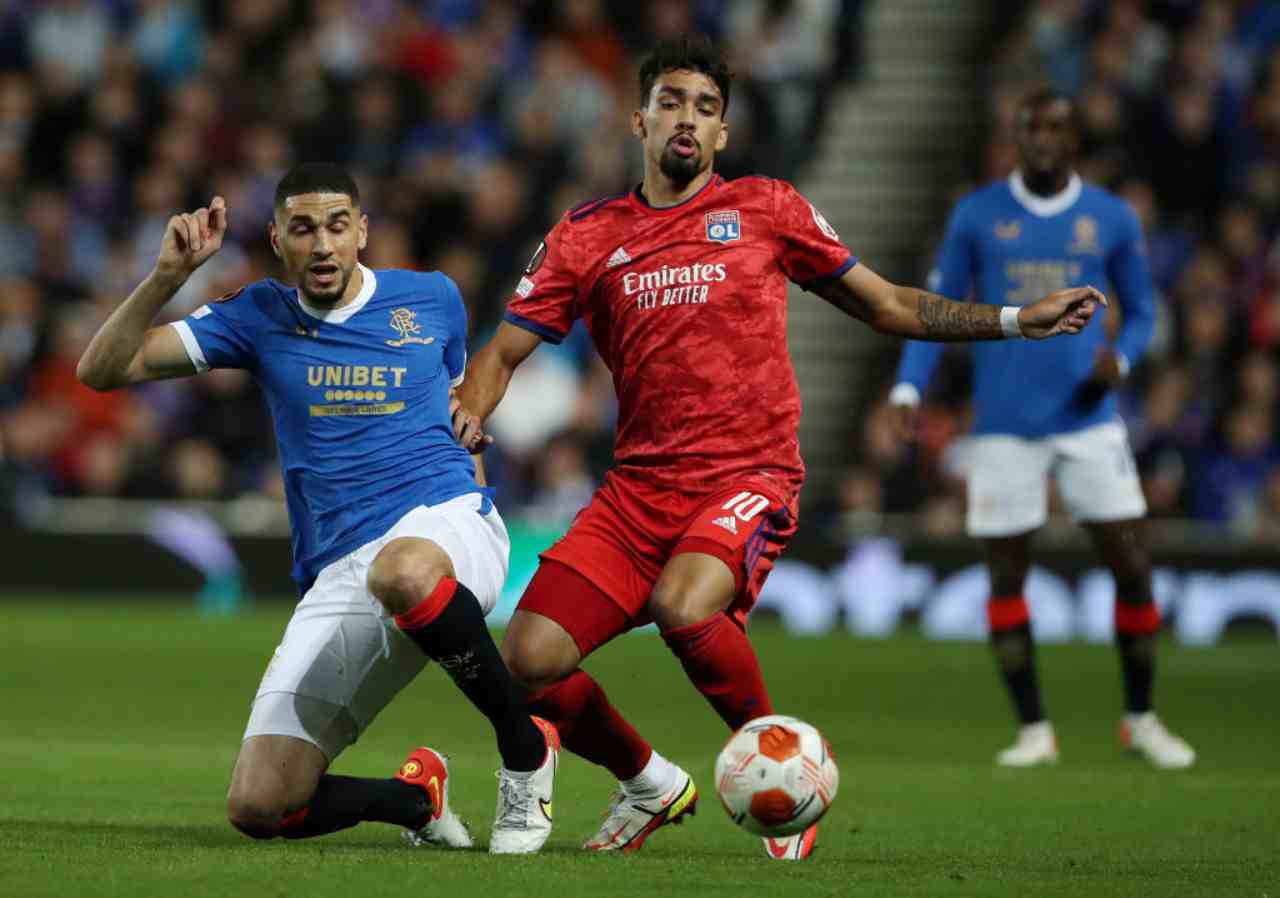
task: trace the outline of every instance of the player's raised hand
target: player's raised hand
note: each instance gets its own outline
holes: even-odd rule
[[[221,196],[215,196],[208,207],[203,207],[193,212],[175,215],[168,222],[162,240],[161,250],[156,265],[157,270],[171,276],[186,278],[220,249],[227,229],[227,213],[225,201]]]
[[[449,389],[449,410],[454,430],[455,440],[463,447],[473,454],[483,453],[495,440],[492,436],[483,432],[480,419],[464,410],[454,391]]]
[[[1057,291],[1042,299],[1021,309],[1018,314],[1018,322],[1023,336],[1032,339],[1042,339],[1060,334],[1077,334],[1086,326],[1098,308],[1108,304],[1106,297],[1094,287],[1080,287]]]

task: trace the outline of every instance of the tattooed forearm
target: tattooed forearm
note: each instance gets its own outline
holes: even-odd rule
[[[993,339],[1001,339],[1003,335],[1000,320],[1000,308],[992,305],[952,301],[940,296],[921,291],[917,295],[917,316],[922,327],[924,339],[938,341],[959,341]]]

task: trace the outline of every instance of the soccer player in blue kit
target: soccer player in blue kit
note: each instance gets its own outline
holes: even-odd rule
[[[296,288],[268,278],[204,306],[172,325],[149,326],[194,270],[219,250],[228,223],[224,200],[169,220],[155,268],[103,325],[84,353],[77,372],[83,382],[100,390],[227,367],[249,369],[264,390],[277,434],[293,540],[293,575],[302,596],[258,689],[230,785],[227,814],[234,827],[255,838],[319,836],[371,820],[404,826],[410,843],[468,847],[471,836],[449,808],[446,758],[430,748],[414,750],[394,778],[373,779],[331,775],[327,768],[429,660],[436,660],[494,728],[503,762],[491,852],[528,853],[539,849],[550,832],[551,791],[560,743],[553,727],[531,717],[484,624],[506,579],[508,535],[484,485],[481,467],[454,439],[450,397],[465,368],[466,312],[455,284],[441,273],[367,269],[357,261],[369,229],[356,184],[342,167],[317,162],[296,167],[279,182],[268,232],[273,250]]]
[[[1020,168],[1009,177],[966,196],[952,214],[930,287],[941,295],[961,300],[973,292],[977,302],[1017,306],[1064,287],[1111,281],[1123,314],[1118,338],[1110,345],[1101,320],[1092,321],[1075,341],[977,343],[973,346],[976,420],[968,487],[967,533],[983,541],[992,587],[987,607],[992,648],[1022,726],[1015,744],[997,755],[999,765],[1020,767],[1057,762],[1059,746],[1040,699],[1024,584],[1030,564],[1030,536],[1047,517],[1047,477],[1053,477],[1069,513],[1084,526],[1116,582],[1115,624],[1127,710],[1121,724],[1121,741],[1159,768],[1184,768],[1194,763],[1195,753],[1185,741],[1168,731],[1152,710],[1155,638],[1160,618],[1152,594],[1150,563],[1138,523],[1147,510],[1123,423],[1118,418],[1114,391],[1149,344],[1154,318],[1152,287],[1138,219],[1123,201],[1103,189],[1083,183],[1071,166],[1078,142],[1073,102],[1050,89],[1037,89],[1020,102],[1016,122]],[[890,398],[902,436],[914,436],[918,404],[941,353],[941,344],[908,342]]]

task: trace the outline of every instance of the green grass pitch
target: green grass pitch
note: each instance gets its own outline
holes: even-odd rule
[[[996,770],[991,756],[1013,737],[1012,723],[984,645],[933,644],[908,635],[878,643],[841,636],[797,640],[764,623],[752,629],[779,709],[818,724],[835,747],[842,774],[840,795],[820,830],[819,851],[811,863],[790,866],[765,859],[758,841],[729,824],[712,791],[712,762],[727,734],[659,640],[642,634],[619,639],[587,662],[616,703],[661,750],[693,773],[702,790],[700,812],[685,825],[660,831],[637,856],[590,856],[577,848],[597,824],[612,785],[606,773],[566,754],[557,781],[555,832],[541,856],[516,858],[407,849],[391,827],[369,824],[311,842],[250,842],[225,824],[222,800],[251,694],[289,615],[283,604],[224,619],[201,618],[185,605],[91,603],[32,599],[0,601],[0,895],[21,898],[100,896],[324,898],[440,896],[890,896],[1280,896],[1280,653],[1273,641],[1241,641],[1204,651],[1163,644],[1156,695],[1165,718],[1200,750],[1200,766],[1188,772],[1159,773],[1121,752],[1115,739],[1119,690],[1115,660],[1108,646],[1045,646],[1041,653],[1042,680],[1064,754],[1058,768],[1027,771]],[[414,744],[430,744],[452,754],[454,803],[484,845],[492,817],[497,759],[489,730],[438,671],[430,668],[334,766],[337,773],[389,776]]]

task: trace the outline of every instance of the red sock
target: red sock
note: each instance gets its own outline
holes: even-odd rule
[[[774,713],[755,652],[745,632],[727,614],[719,613],[704,621],[664,632],[663,637],[669,647],[681,662],[691,682],[709,701],[731,729],[736,730],[751,719]]]
[[[1114,608],[1114,616],[1115,628],[1118,635],[1135,636],[1151,636],[1159,630],[1160,618],[1158,607],[1153,600],[1149,599],[1141,604],[1128,604],[1117,599]]]
[[[1025,597],[1021,594],[1009,596],[991,596],[986,605],[990,632],[995,635],[1029,624],[1030,620],[1028,607]]]
[[[457,581],[452,576],[441,577],[433,591],[407,612],[393,617],[399,629],[406,632],[422,630],[438,618],[451,601],[457,590]]]
[[[529,712],[548,720],[556,726],[563,746],[587,760],[609,769],[618,780],[629,780],[638,775],[648,762],[652,753],[652,747],[615,709],[598,683],[582,669],[578,669],[567,678],[530,696]]]

